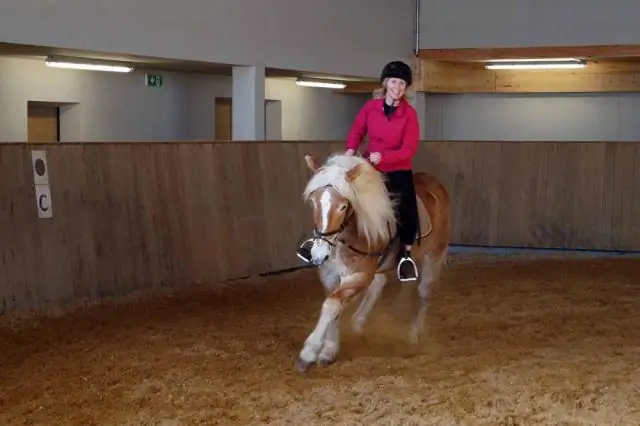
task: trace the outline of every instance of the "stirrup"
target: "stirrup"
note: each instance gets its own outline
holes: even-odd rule
[[[311,263],[311,250],[313,246],[314,242],[314,240],[312,239],[308,239],[301,244],[300,244],[296,252],[296,254],[300,259],[306,263]]]
[[[418,270],[417,266],[412,258],[408,256],[405,256],[400,259],[397,266],[397,277],[401,282],[416,281],[418,280]],[[413,273],[414,271],[413,277],[403,278],[401,274],[401,269],[405,262],[410,263],[413,267]]]

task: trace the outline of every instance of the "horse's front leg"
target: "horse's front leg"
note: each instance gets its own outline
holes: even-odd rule
[[[340,347],[340,314],[329,324],[318,358],[318,363],[323,366],[328,366],[334,363]]]
[[[317,361],[325,344],[327,338],[334,337],[333,341],[334,347],[323,353],[321,362],[324,364],[330,364],[337,353],[339,334],[339,326],[338,319],[344,308],[352,300],[368,287],[372,279],[371,275],[360,273],[356,273],[347,276],[342,279],[339,287],[332,291],[327,297],[323,303],[318,321],[316,327],[306,340],[303,348],[300,353],[300,359],[298,365],[298,369],[303,372],[307,370],[313,363]]]

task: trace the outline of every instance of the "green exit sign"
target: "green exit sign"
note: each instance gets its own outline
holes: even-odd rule
[[[163,85],[163,77],[160,75],[149,74],[145,74],[145,85],[148,87],[162,87]]]

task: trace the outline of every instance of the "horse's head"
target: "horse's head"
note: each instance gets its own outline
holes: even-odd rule
[[[361,170],[360,165],[354,166],[341,176],[336,172],[319,167],[311,155],[306,155],[305,160],[307,165],[317,179],[312,179],[305,194],[305,198],[311,206],[314,225],[314,233],[316,238],[311,252],[312,262],[317,265],[327,260],[332,245],[342,230],[346,227],[353,216],[354,211],[350,202],[336,187],[341,182],[349,184],[359,176]],[[319,177],[315,175],[324,172],[325,176]]]

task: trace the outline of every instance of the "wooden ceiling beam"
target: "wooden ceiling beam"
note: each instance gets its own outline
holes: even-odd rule
[[[417,60],[421,63],[416,68],[416,90],[422,92],[458,94],[467,93],[594,93],[617,92],[640,92],[640,61],[603,61],[589,62],[585,68],[579,69],[551,70],[486,70],[481,62],[455,62],[424,60]]]
[[[448,61],[484,61],[494,59],[552,58],[566,57],[610,59],[640,57],[640,44],[634,45],[602,45],[580,46],[546,46],[524,47],[482,48],[438,49],[420,49],[417,56],[422,59]]]

